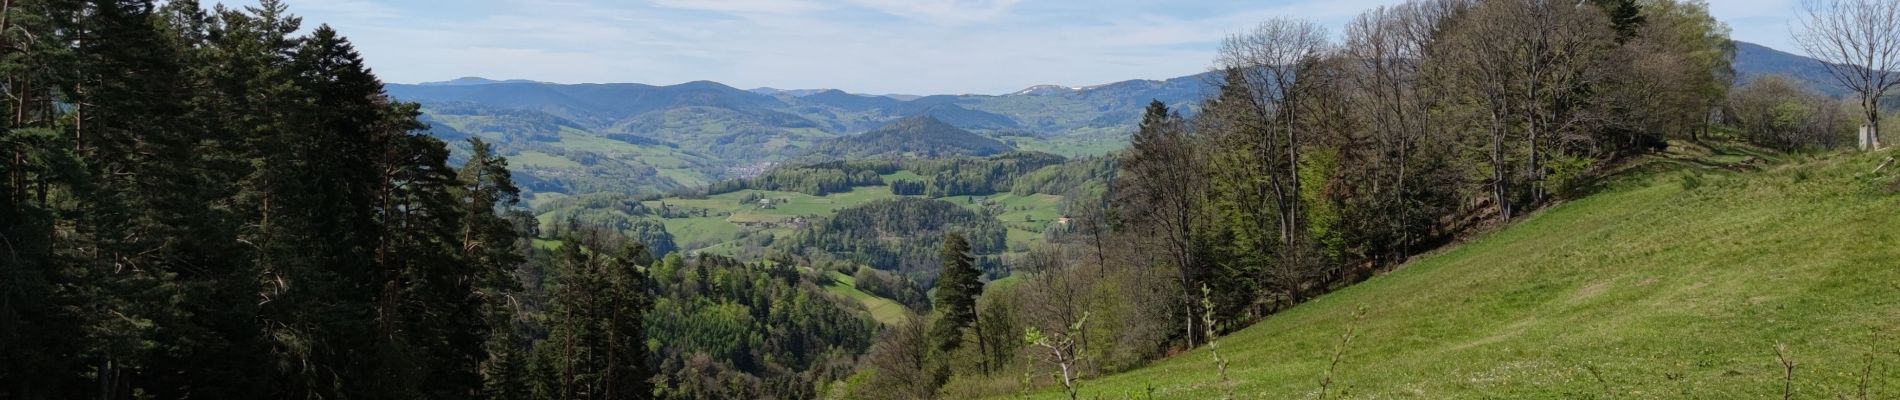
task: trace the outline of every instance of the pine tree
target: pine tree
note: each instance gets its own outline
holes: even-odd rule
[[[1625,41],[1636,36],[1639,32],[1646,19],[1642,11],[1642,6],[1638,5],[1636,0],[1593,0],[1596,6],[1600,8],[1609,19],[1617,33],[1618,42]]]
[[[519,202],[519,189],[515,187],[507,168],[507,159],[493,155],[493,148],[479,138],[470,138],[469,145],[471,154],[460,170],[461,196],[464,209],[460,246],[462,257],[476,270],[485,323],[493,331],[484,347],[487,357],[481,367],[484,383],[484,393],[494,399],[524,399],[530,395],[526,372],[528,346],[518,333],[517,312],[513,296],[522,288],[514,273],[525,260],[517,247],[518,237],[514,223],[499,215],[496,210],[515,207]]]
[[[639,265],[650,261],[644,247],[636,243],[608,245],[618,247],[611,256],[601,250],[583,249],[578,237],[567,237],[556,255],[562,268],[559,286],[554,293],[549,339],[537,348],[538,358],[555,381],[540,383],[537,397],[571,399],[643,399],[652,397],[651,381],[654,371],[648,361],[643,323],[644,315],[651,303],[645,276]]]
[[[940,255],[942,270],[933,299],[940,316],[933,328],[933,337],[937,340],[936,349],[942,354],[954,353],[963,343],[964,330],[973,325],[977,316],[976,301],[983,288],[969,242],[960,234],[952,232],[946,234]]]

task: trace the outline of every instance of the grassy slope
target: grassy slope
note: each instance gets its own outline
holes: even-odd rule
[[[886,325],[895,325],[905,321],[907,311],[904,306],[894,301],[861,291],[855,287],[855,278],[835,271],[829,272],[833,282],[824,288],[829,292],[841,295],[859,302],[864,305],[874,319]]]
[[[1044,240],[1043,232],[1061,216],[1061,207],[1064,200],[1062,196],[1039,194],[1020,196],[1004,193],[987,196],[954,196],[941,199],[963,206],[968,209],[980,211],[987,207],[997,211],[996,217],[1008,228],[1006,240],[1011,249],[1027,249]]]
[[[708,217],[672,218],[663,220],[676,242],[683,246],[691,246],[696,243],[711,247],[735,239],[743,228],[734,222],[753,221],[772,221],[801,216],[828,216],[840,209],[879,199],[892,197],[888,187],[874,186],[856,188],[849,192],[817,196],[794,192],[746,190],[694,199],[669,198],[643,203],[649,207],[657,208],[662,202],[670,206],[696,210],[700,209],[709,210]],[[740,204],[740,200],[749,195],[754,195],[787,202],[777,203],[770,209],[761,209],[757,203]],[[787,226],[764,230],[777,234],[791,232],[791,227]]]
[[[1399,270],[1323,297],[1218,340],[1240,398],[1315,398],[1325,366],[1359,306],[1368,310],[1335,376],[1334,395],[1349,398],[1768,398],[1780,395],[1781,379],[1774,348],[1784,342],[1799,364],[1795,386],[1798,398],[1833,398],[1852,389],[1870,349],[1879,346],[1872,399],[1900,397],[1900,303],[1900,195],[1879,194],[1863,176],[1878,164],[1874,155],[1824,157],[1746,174],[1706,172],[1699,186],[1684,183],[1683,173],[1663,174],[1557,207],[1488,236],[1416,261]],[[1218,398],[1221,392],[1210,355],[1203,348],[1172,357],[1149,367],[1084,383],[1084,395],[1117,397],[1154,387],[1157,398]],[[1874,329],[1884,329],[1886,339],[1877,345],[1869,339]]]

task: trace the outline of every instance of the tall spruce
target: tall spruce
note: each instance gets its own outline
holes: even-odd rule
[[[1202,246],[1196,238],[1196,219],[1204,203],[1201,198],[1206,182],[1202,166],[1203,159],[1194,153],[1195,142],[1186,123],[1178,113],[1171,112],[1165,103],[1155,100],[1148,105],[1128,148],[1123,154],[1114,185],[1119,196],[1116,200],[1128,220],[1120,225],[1142,231],[1142,236],[1154,238],[1162,249],[1163,262],[1171,266],[1179,287],[1197,287],[1207,273],[1201,260],[1196,257]],[[1195,301],[1186,291],[1180,291],[1183,330],[1181,339],[1193,345],[1197,340]]]
[[[537,397],[569,399],[651,399],[654,370],[648,358],[643,318],[652,303],[642,266],[652,261],[644,246],[636,243],[610,243],[606,249],[582,248],[580,237],[568,237],[556,255],[562,269],[558,287],[554,293],[549,339],[539,347],[541,362],[553,381],[539,383]]]
[[[933,336],[936,341],[936,349],[945,355],[961,347],[965,330],[973,326],[977,316],[976,301],[983,288],[980,278],[981,273],[976,267],[969,242],[960,234],[952,232],[946,234],[939,256],[942,270],[933,299],[936,309],[940,316],[933,327]]]

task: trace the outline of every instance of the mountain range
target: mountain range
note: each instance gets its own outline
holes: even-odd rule
[[[740,89],[709,80],[662,86],[632,83],[567,84],[468,77],[443,82],[386,85],[389,94],[401,100],[421,103],[434,134],[447,138],[479,136],[501,145],[503,154],[525,160],[527,180],[544,183],[542,191],[576,193],[587,187],[626,185],[644,188],[677,188],[755,173],[774,163],[816,155],[852,156],[931,153],[901,142],[931,137],[930,149],[946,150],[941,139],[972,141],[952,154],[983,153],[998,149],[1036,150],[1067,156],[1100,155],[1120,149],[1148,102],[1158,100],[1190,113],[1214,88],[1214,75],[1203,73],[1163,80],[1132,80],[1089,86],[1038,85],[1002,95],[865,95],[833,89]],[[1734,66],[1740,81],[1770,74],[1787,74],[1833,96],[1844,92],[1815,60],[1750,43],[1738,42]],[[590,177],[604,166],[632,176]],[[869,132],[879,135],[857,143],[836,139]],[[930,132],[921,136],[908,127]]]

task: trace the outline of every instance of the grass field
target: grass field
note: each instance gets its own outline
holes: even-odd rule
[[[874,319],[885,325],[895,325],[905,321],[907,311],[904,306],[892,300],[880,297],[867,293],[855,288],[855,278],[833,270],[829,274],[833,282],[825,287],[826,291],[853,299],[864,305]]]
[[[729,254],[731,249],[720,247],[737,237],[742,230],[761,230],[776,234],[788,233],[793,229],[787,225],[766,228],[758,227],[742,227],[740,223],[784,222],[796,217],[830,216],[840,209],[879,199],[893,197],[888,188],[883,186],[857,187],[849,192],[817,196],[794,192],[746,190],[694,199],[671,198],[645,202],[648,207],[656,208],[663,203],[670,207],[692,210],[707,210],[706,217],[664,219],[668,232],[675,236],[675,242],[687,250],[705,250],[720,254]],[[739,201],[749,196],[776,200],[772,208],[761,208],[757,202],[743,203]]]
[[[1782,343],[1798,366],[1793,385],[1797,399],[1859,398],[1856,387],[1872,354],[1871,399],[1900,399],[1900,197],[1885,192],[1870,174],[1884,155],[1835,155],[1795,160],[1757,172],[1735,173],[1709,169],[1659,173],[1614,184],[1603,193],[1550,208],[1520,222],[1266,319],[1218,341],[1238,399],[1297,399],[1318,397],[1322,377],[1348,326],[1358,330],[1333,375],[1332,398],[1422,399],[1629,398],[1637,399],[1728,398],[1781,398],[1783,378],[1775,347]],[[1155,398],[1220,398],[1224,392],[1209,354],[1203,347],[1130,372],[1083,381],[1082,397],[1120,398],[1152,392]],[[1066,397],[1050,389],[1036,394],[1038,398]],[[1878,181],[1893,182],[1892,167]],[[1367,312],[1356,323],[1353,316],[1362,306]]]
[[[987,208],[997,212],[996,217],[1008,228],[1006,240],[1011,249],[1027,249],[1044,240],[1043,231],[1062,216],[1061,209],[1064,200],[1062,196],[1039,194],[1024,196],[1003,193],[987,196],[953,196],[942,199],[974,210],[981,211]]]
[[[559,249],[563,244],[563,242],[559,240],[555,240],[536,238],[532,240],[532,245],[536,248],[543,250],[551,251]]]

